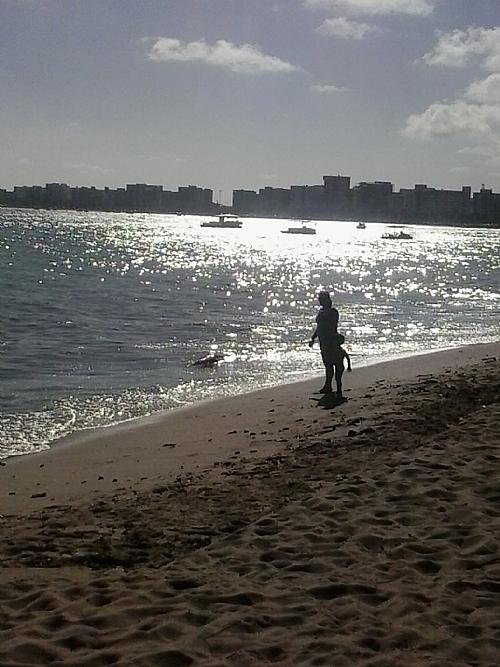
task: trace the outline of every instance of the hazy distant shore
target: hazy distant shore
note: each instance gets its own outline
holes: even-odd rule
[[[0,204],[0,208],[14,210],[18,209],[40,211],[65,211],[107,213],[148,214],[162,216],[190,216],[213,217],[220,213],[236,214],[243,219],[269,219],[278,221],[283,220],[314,220],[328,222],[359,222],[385,224],[390,225],[452,227],[476,229],[500,229],[500,220],[491,222],[478,219],[460,220],[452,219],[434,219],[429,218],[415,219],[404,219],[388,217],[377,218],[371,215],[355,215],[344,217],[319,216],[306,214],[290,216],[285,214],[275,215],[252,213],[241,213],[229,206],[217,207],[203,211],[156,211],[148,209],[122,209],[55,207],[40,206],[16,204],[15,206],[4,205]]]

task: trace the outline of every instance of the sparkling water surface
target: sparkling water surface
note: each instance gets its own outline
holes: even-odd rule
[[[316,236],[286,235],[280,231],[297,224],[287,220],[245,219],[242,229],[200,229],[201,218],[192,216],[0,209],[0,456],[31,452],[46,448],[51,441],[79,429],[110,424],[161,410],[297,379],[322,372],[319,350],[307,348],[317,309],[316,296],[319,289],[331,289],[354,367],[371,361],[433,349],[498,339],[500,318],[500,230],[412,226],[413,241],[381,240],[387,225],[371,223],[363,230],[356,229],[356,222],[318,222]],[[213,369],[191,366],[192,362],[215,350],[224,354],[224,360]]]

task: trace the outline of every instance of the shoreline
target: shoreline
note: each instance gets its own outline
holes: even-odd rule
[[[209,405],[217,402],[230,401],[238,397],[242,397],[300,384],[305,386],[317,381],[321,382],[323,376],[311,374],[300,378],[272,385],[249,389],[235,394],[198,400],[184,405],[162,409],[150,414],[131,418],[99,426],[84,427],[63,436],[58,437],[48,443],[47,448],[42,450],[23,454],[11,454],[0,459],[5,461],[28,457],[50,451],[55,448],[81,445],[96,438],[100,439],[109,434],[113,435],[115,430],[121,432],[130,428],[135,429],[159,421],[182,411],[196,410],[199,406]],[[468,345],[439,347],[428,350],[396,353],[387,357],[378,357],[373,361],[369,359],[354,367],[355,371],[370,367],[397,362],[407,359],[453,351],[478,345],[494,345],[497,341]],[[349,375],[344,373],[344,382],[349,379]],[[356,357],[351,354],[354,364],[356,364]]]
[[[250,667],[257,665],[348,667],[498,665],[500,588],[500,341],[366,367],[346,378],[347,403],[336,404],[305,391],[314,383],[301,383],[226,401],[223,411],[206,404],[188,418],[160,419],[160,430],[136,429],[135,434],[101,441],[97,447],[67,447],[29,466],[26,457],[0,468],[1,492],[16,488],[18,506],[7,509],[4,494],[0,527],[1,665],[29,667],[133,666]],[[205,465],[197,468],[201,450],[190,460],[188,446],[195,439],[206,447]],[[121,479],[114,488],[102,471],[108,459]],[[185,467],[178,476],[170,474],[176,455]],[[38,486],[45,474],[52,487]]]
[[[132,489],[136,491],[146,490],[159,483],[171,483],[181,476],[201,474],[215,465],[221,465],[237,452],[240,457],[257,460],[278,454],[290,440],[299,441],[309,428],[308,435],[312,436],[324,426],[329,411],[318,410],[318,396],[314,394],[319,378],[312,378],[225,398],[214,399],[110,426],[76,433],[61,439],[49,449],[27,455],[17,455],[4,460],[0,475],[5,481],[1,506],[5,512],[22,512],[40,509],[52,504],[89,502],[98,497]],[[499,355],[500,343],[495,342],[448,349],[360,367],[344,375],[345,395],[350,399],[334,409],[346,419],[355,410],[354,403],[376,382],[408,383],[416,380],[420,374],[442,372],[446,368],[457,368],[478,361],[486,355]]]

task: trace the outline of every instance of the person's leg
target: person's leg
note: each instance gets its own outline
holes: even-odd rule
[[[326,394],[332,392],[332,384],[334,372],[333,367],[333,361],[329,352],[328,348],[323,347],[321,350],[322,359],[325,367],[325,380],[324,385],[319,391]]]
[[[325,365],[325,378],[324,393],[332,393],[332,384],[334,373],[334,367],[331,362]]]
[[[335,374],[337,394],[338,399],[343,397],[342,392],[342,378],[344,370],[343,362],[335,364]]]

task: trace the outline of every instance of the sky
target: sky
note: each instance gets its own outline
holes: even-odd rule
[[[397,189],[423,183],[436,188],[489,187],[500,193],[500,0],[0,0],[0,187],[63,182],[73,185],[121,187],[128,183],[162,184],[167,190],[191,184],[214,189],[214,197],[230,203],[232,190],[322,183],[322,175],[350,175],[353,182],[381,180],[392,181]]]

